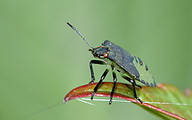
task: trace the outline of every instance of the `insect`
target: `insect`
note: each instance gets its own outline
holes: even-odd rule
[[[68,25],[80,35],[83,39],[92,49],[89,49],[89,51],[91,51],[94,57],[97,58],[102,59],[100,60],[92,60],[90,61],[91,81],[88,83],[93,83],[95,80],[93,69],[92,65],[95,64],[103,65],[107,65],[108,66],[101,77],[100,80],[96,86],[95,85],[94,91],[92,94],[91,99],[93,99],[95,93],[96,93],[99,86],[102,82],[108,73],[109,69],[112,68],[113,81],[114,81],[113,87],[110,95],[110,99],[109,104],[111,104],[117,80],[116,74],[115,71],[117,71],[120,73],[121,77],[125,79],[131,83],[133,88],[133,91],[135,99],[139,101],[142,105],[143,102],[138,98],[136,93],[135,86],[142,88],[141,87],[141,86],[136,84],[135,80],[139,81],[144,84],[151,87],[155,87],[157,85],[156,84],[153,77],[148,70],[148,68],[146,64],[138,57],[133,56],[122,48],[115,44],[107,40],[105,40],[103,44],[101,46],[94,48],[92,46],[81,34],[78,30],[69,23],[67,22]]]

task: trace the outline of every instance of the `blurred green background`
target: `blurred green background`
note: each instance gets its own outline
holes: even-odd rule
[[[192,58],[192,1],[187,1],[161,0],[157,1],[147,0],[129,1],[121,1],[113,0],[109,1],[75,0],[58,0],[52,1],[48,0],[44,1],[34,0],[30,1],[26,0],[2,0],[0,3],[0,53],[1,57],[0,70],[0,92],[1,96],[0,115],[0,120],[15,120],[45,108],[61,101],[68,92],[74,88],[88,83],[90,79],[89,61],[94,58],[88,50],[89,46],[65,23],[68,22],[75,26],[94,47],[100,46],[103,41],[107,39],[122,47],[133,55],[138,56],[148,65],[150,71],[155,79],[156,83],[171,83],[176,85],[183,91],[186,87],[191,88],[192,82],[191,78],[192,66],[191,62]],[[95,106],[88,105],[77,100],[73,100],[65,104],[46,110],[25,118],[23,120],[89,120],[121,120],[128,119],[132,120],[159,119],[132,103],[125,103],[113,102],[111,106],[106,102],[99,102],[93,101]],[[98,81],[106,66],[100,66],[94,65],[96,81]],[[112,81],[112,76],[110,72],[105,81]],[[118,75],[118,82],[123,82],[128,83]]]

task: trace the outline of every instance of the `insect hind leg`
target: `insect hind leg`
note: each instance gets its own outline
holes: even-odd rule
[[[134,79],[133,81],[135,85],[136,86],[140,88],[143,88],[141,86],[136,84]]]
[[[136,93],[135,86],[142,87],[138,85],[136,85],[135,80],[131,79],[130,78],[126,76],[122,76],[123,78],[127,80],[132,84],[133,88],[134,95],[135,99],[137,99],[142,105],[143,102],[138,98]]]

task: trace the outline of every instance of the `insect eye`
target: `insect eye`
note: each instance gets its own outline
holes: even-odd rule
[[[100,49],[102,46],[99,46]]]
[[[104,53],[104,57],[107,57],[107,53]]]

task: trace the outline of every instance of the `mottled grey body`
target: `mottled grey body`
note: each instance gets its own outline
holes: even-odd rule
[[[103,60],[107,63],[105,64],[113,65],[117,71],[118,71],[122,74],[120,75],[127,75],[132,79],[138,80],[139,81],[146,85],[151,87],[155,87],[156,85],[154,81],[154,79],[148,70],[148,68],[146,64],[142,62],[140,58],[133,56],[122,48],[115,44],[107,40],[102,44],[104,46],[102,47],[107,47],[109,51],[107,57]]]

